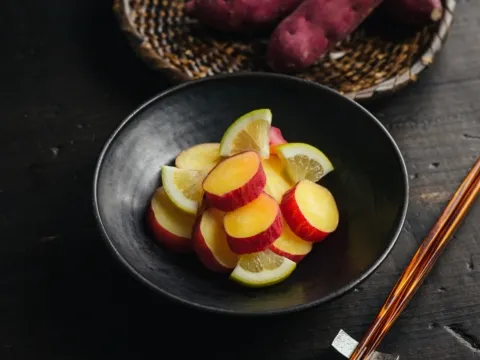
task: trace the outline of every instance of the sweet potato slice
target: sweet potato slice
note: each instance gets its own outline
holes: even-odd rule
[[[283,221],[278,203],[270,196],[263,192],[258,198],[245,206],[231,212],[227,212],[224,218],[224,226],[227,236],[227,241],[231,250],[237,254],[242,254],[258,252],[267,249],[280,235],[282,231]]]
[[[208,174],[203,183],[203,188],[207,202],[213,207],[225,211],[232,211],[247,204],[257,198],[264,190],[266,183],[266,177],[261,160],[257,153],[251,151],[247,151],[227,158],[221,162]]]

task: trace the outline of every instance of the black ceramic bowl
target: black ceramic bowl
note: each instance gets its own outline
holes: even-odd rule
[[[180,302],[202,309],[225,313],[246,315],[283,313],[307,308],[335,298],[352,289],[371,274],[384,260],[396,242],[405,218],[408,199],[408,179],[403,158],[393,139],[379,121],[358,104],[325,87],[293,77],[269,74],[252,73],[217,76],[189,82],[171,89],[150,100],[123,121],[107,142],[100,156],[94,178],[94,211],[103,235],[116,258],[138,279],[160,293]],[[152,194],[160,183],[159,174],[161,165],[171,163],[180,151],[197,143],[219,142],[224,131],[238,116],[255,108],[270,108],[273,113],[273,125],[279,127],[288,141],[309,143],[323,150],[334,164],[335,170],[320,181],[331,190],[337,201],[340,212],[340,224],[336,232],[315,247],[286,281],[271,287],[260,289],[247,289],[228,280],[228,276],[215,274],[205,269],[193,255],[177,255],[165,250],[154,241],[145,224],[145,212]]]

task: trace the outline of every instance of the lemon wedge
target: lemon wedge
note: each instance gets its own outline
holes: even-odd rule
[[[203,192],[202,183],[208,172],[204,171],[187,169],[180,169],[175,167],[164,165],[161,171],[162,184],[165,191],[172,202],[180,209],[187,213],[195,215],[197,212],[201,204],[203,196]]]
[[[276,146],[276,150],[277,156],[281,159],[285,167],[286,172],[294,183],[305,179],[316,182],[332,171],[334,170],[333,164],[323,152],[311,145],[303,143],[289,143]]]
[[[242,255],[240,256],[236,266],[230,275],[230,279],[242,285],[249,287],[264,287],[276,284],[284,280],[289,277],[296,267],[296,263],[289,259],[276,254],[270,250],[265,250],[265,251]]]
[[[245,114],[233,122],[225,132],[220,143],[220,156],[227,157],[245,151],[254,151],[258,153],[261,158],[268,158],[270,154],[269,139],[269,135],[272,118],[272,112],[268,109],[258,109]]]

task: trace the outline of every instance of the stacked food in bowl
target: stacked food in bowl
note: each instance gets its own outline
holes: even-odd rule
[[[268,109],[260,109],[249,112],[237,119],[225,132],[220,142],[199,144],[182,151],[176,158],[174,166],[164,165],[161,170],[162,185],[155,192],[151,200],[148,215],[148,223],[158,242],[171,251],[182,253],[195,252],[201,263],[214,272],[229,273],[232,280],[247,286],[261,287],[273,285],[287,278],[294,270],[299,262],[310,253],[314,244],[322,241],[339,226],[339,212],[334,197],[328,189],[316,182],[334,170],[332,163],[322,151],[309,144],[299,142],[289,143],[284,139],[280,129],[272,126],[272,112]]]

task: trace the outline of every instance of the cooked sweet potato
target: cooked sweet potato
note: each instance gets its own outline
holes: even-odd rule
[[[267,59],[271,67],[276,71],[291,72],[301,70],[308,67],[314,63],[332,47],[338,42],[342,40],[355,30],[374,9],[381,4],[383,0],[304,0],[292,13],[282,20],[273,33],[269,41]]]
[[[385,3],[381,6],[386,9],[390,16],[400,23],[416,25],[423,25],[431,22],[435,22],[441,19],[443,14],[443,5],[441,0],[385,0]]]
[[[196,18],[204,24],[219,30],[238,32],[243,32],[266,28],[269,26],[273,26],[294,10],[303,0],[189,0],[185,5],[185,13],[190,16]]]

